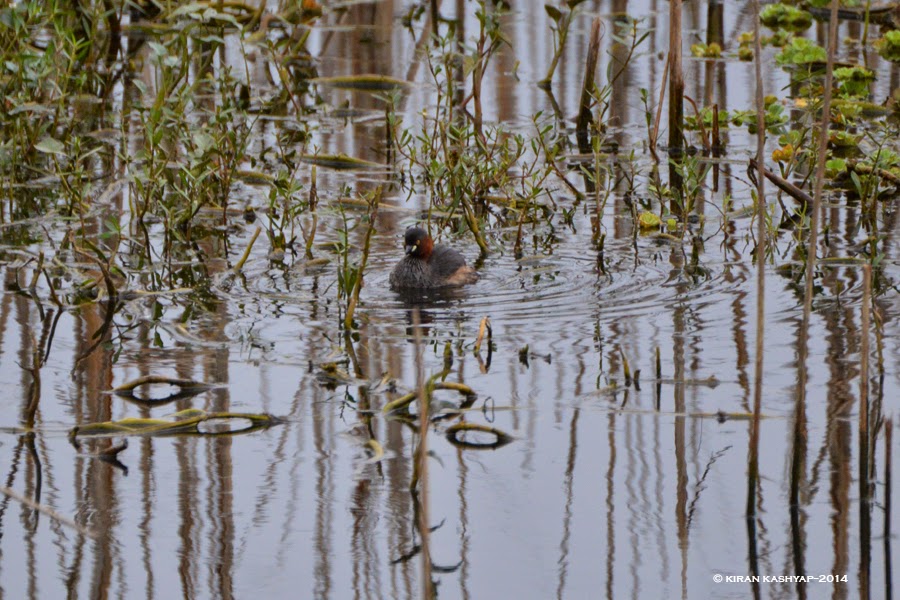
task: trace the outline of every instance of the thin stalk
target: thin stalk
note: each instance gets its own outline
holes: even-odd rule
[[[668,141],[669,165],[669,182],[675,198],[679,198],[677,212],[680,218],[685,218],[681,199],[683,184],[683,180],[678,168],[678,164],[682,159],[683,145],[684,91],[685,87],[683,71],[682,48],[682,0],[670,0],[669,47],[670,56],[669,67],[670,74],[669,87],[669,132]]]
[[[871,0],[867,0],[865,10],[863,35],[860,44],[862,49],[864,62],[864,66],[868,69],[868,36],[870,21]]]
[[[359,299],[359,295],[363,284],[364,274],[370,250],[372,236],[375,231],[375,222],[382,193],[382,188],[379,186],[375,193],[370,205],[369,218],[369,226],[366,235],[360,264],[345,315],[344,324],[345,330],[352,329],[353,317]]]
[[[482,87],[485,64],[488,58],[485,53],[486,32],[485,21],[488,17],[485,13],[480,22],[480,29],[479,38],[477,44],[477,58],[473,72],[472,77],[473,84],[472,95],[474,107],[474,119],[473,124],[477,138],[482,144],[486,145],[486,141],[483,131]]]
[[[472,232],[481,251],[481,256],[487,256],[489,252],[486,242],[481,234],[477,219],[471,204],[466,198],[462,198],[463,210],[466,221],[471,231]]]
[[[580,101],[580,106],[576,126],[576,134],[580,152],[587,153],[590,149],[588,131],[589,126],[593,119],[591,109],[593,101],[596,96],[596,87],[595,74],[599,55],[601,22],[599,17],[593,19],[592,23]]]
[[[309,229],[309,233],[306,237],[306,243],[305,254],[308,259],[313,259],[313,254],[312,250],[318,223],[317,206],[318,201],[317,186],[317,170],[315,165],[311,170],[311,180],[309,194],[309,209],[311,214],[312,222]]]
[[[254,245],[262,230],[262,227],[257,227],[238,263],[234,266],[233,271],[235,274],[240,273],[245,263],[248,259]]]
[[[81,525],[51,508],[45,505],[36,502],[20,494],[14,490],[5,486],[0,486],[0,493],[5,495],[32,509],[42,513],[57,522],[75,530],[80,534],[93,539],[97,539],[101,536],[94,530]]]
[[[557,37],[553,56],[545,78],[537,83],[538,87],[545,89],[549,89],[551,85],[553,77],[565,44],[574,11],[570,10],[569,12],[562,14],[560,18],[556,21],[557,29]]]
[[[436,47],[440,44],[439,33],[439,21],[440,17],[439,4],[439,0],[430,0],[431,33],[434,47]]]

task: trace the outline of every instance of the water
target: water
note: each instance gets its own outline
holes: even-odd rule
[[[59,279],[98,277],[97,264],[64,248],[68,232],[81,224],[27,201],[64,206],[57,178],[4,191],[5,221],[0,226],[0,385],[9,390],[0,444],[5,485],[98,533],[94,540],[5,496],[0,503],[0,590],[7,597],[402,598],[422,596],[423,570],[442,598],[747,598],[887,597],[891,590],[890,538],[884,538],[886,503],[885,456],[900,461],[896,444],[886,449],[882,428],[875,443],[872,504],[860,503],[858,413],[862,263],[820,264],[805,365],[802,361],[802,283],[801,246],[791,231],[779,231],[766,277],[765,364],[755,519],[746,517],[757,300],[751,217],[733,216],[727,234],[720,209],[727,194],[738,208],[752,205],[745,171],[754,142],[744,130],[731,129],[719,192],[707,177],[699,221],[690,228],[705,240],[695,266],[689,244],[634,232],[625,180],[613,187],[602,218],[607,237],[600,257],[592,242],[593,198],[580,201],[555,177],[539,202],[573,211],[569,224],[559,214],[525,224],[521,259],[514,254],[517,226],[501,215],[488,219],[489,250],[476,285],[412,302],[388,289],[388,274],[401,255],[402,232],[428,209],[428,197],[420,183],[412,194],[389,183],[387,173],[317,170],[318,243],[340,240],[337,199],[386,185],[352,336],[342,334],[343,304],[337,300],[337,257],[319,244],[313,254],[330,262],[309,264],[301,253],[278,261],[264,232],[238,276],[231,271],[258,225],[267,226],[269,185],[241,180],[231,187],[228,245],[223,244],[221,210],[198,212],[196,242],[175,245],[174,263],[142,261],[146,243],[161,257],[168,227],[160,221],[126,239],[108,235],[110,216],[128,224],[138,195],[124,180],[133,168],[111,153],[97,155],[95,201],[85,220],[85,236],[118,261],[117,286],[140,293],[128,295],[106,328],[107,302],[56,307],[44,279],[28,293],[38,251],[69,266]],[[510,45],[491,61],[484,94],[485,119],[533,137],[533,113],[575,115],[591,16],[601,15],[606,26],[599,73],[606,74],[613,12],[647,17],[641,26],[655,29],[612,90],[611,137],[636,158],[613,172],[632,172],[643,201],[651,165],[639,88],[650,88],[653,108],[665,62],[667,2],[598,2],[581,7],[553,81],[553,98],[538,89],[553,50],[542,6],[520,7],[502,22]],[[383,1],[325,14],[307,42],[322,77],[375,72],[415,82],[399,109],[405,125],[417,131],[434,113],[435,87],[399,18],[410,5]],[[283,423],[241,436],[132,437],[117,466],[95,456],[115,440],[83,438],[77,449],[66,436],[72,426],[131,417],[159,417],[189,408],[277,415]],[[448,414],[428,429],[428,472],[418,499],[410,495],[417,424],[381,414],[385,403],[416,387],[414,308],[421,322],[423,373],[441,373],[447,346],[453,361],[443,380],[470,385],[478,397],[463,415]],[[321,88],[325,102],[359,110],[350,118],[310,115],[310,148],[383,163],[384,104],[365,93]],[[874,413],[892,417],[898,389],[897,290],[881,287],[876,300],[877,326],[870,335]],[[752,63],[686,61],[687,95],[730,109],[752,108]],[[212,71],[231,65],[238,79],[249,78],[253,103],[279,94],[274,64],[258,46],[241,47],[231,34]],[[156,407],[109,394],[110,389],[150,373],[217,384],[213,389]],[[102,117],[91,112],[81,128],[113,131],[114,149],[133,152],[144,146],[141,123],[122,113],[139,95],[119,81]],[[293,117],[261,115],[253,124],[244,168],[275,175],[278,138],[302,130]],[[844,257],[869,234],[858,227],[859,205],[842,197],[827,207],[820,256]],[[444,433],[457,420],[499,428],[515,440],[495,450],[475,450],[452,445]],[[894,212],[887,202],[876,223],[884,251],[882,282],[896,279]],[[753,22],[749,7],[724,7],[726,47]],[[462,38],[471,41],[479,30],[471,3],[445,3],[444,16],[464,16]],[[705,37],[707,3],[685,7],[689,44]],[[441,236],[474,263],[479,253],[471,235],[446,231]],[[789,80],[766,52],[765,89],[779,95]],[[836,577],[840,582],[744,582],[748,575]],[[136,75],[153,91],[157,83],[146,46]],[[893,68],[880,62],[873,98],[886,97]],[[482,318],[490,319],[492,347],[474,348]],[[791,506],[792,456],[800,470],[796,513]],[[436,391],[444,410],[464,399],[455,391]],[[347,373],[343,383],[322,379],[328,362]],[[313,173],[307,164],[298,174],[305,200]],[[364,223],[348,234],[357,249],[367,232]],[[638,386],[625,383],[625,363],[639,371]],[[373,462],[368,440],[377,440],[385,457]],[[245,205],[256,210],[257,222],[240,219]],[[33,376],[34,352],[47,360]],[[843,26],[848,37],[860,37],[858,26]],[[197,97],[198,108],[221,100]],[[348,207],[351,223],[365,212]],[[159,386],[156,398],[178,390]],[[186,161],[183,149],[168,160]],[[427,528],[415,519],[425,509]]]

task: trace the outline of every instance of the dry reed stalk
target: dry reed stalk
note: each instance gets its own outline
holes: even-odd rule
[[[659,159],[656,149],[656,142],[658,138],[661,120],[661,116],[663,103],[669,71],[669,66],[671,62],[671,53],[667,53],[667,56],[660,88],[659,96],[652,134],[649,141],[649,149],[654,160],[658,163]]]
[[[59,513],[53,509],[45,505],[36,502],[20,494],[14,490],[5,486],[0,486],[0,492],[13,499],[30,508],[48,516],[52,519],[75,530],[80,534],[92,539],[98,539],[100,536],[96,531],[79,524],[73,520]]]
[[[596,96],[596,86],[595,75],[599,55],[601,22],[599,18],[594,18],[592,22],[585,70],[582,87],[579,111],[576,124],[576,134],[581,152],[589,152],[590,148],[589,126],[593,120],[591,107]]]
[[[673,158],[680,162],[683,149],[684,101],[684,93],[685,87],[683,70],[682,49],[682,0],[670,0],[669,43],[670,60],[669,65],[669,122],[668,151],[670,159],[669,166],[669,181],[675,197],[680,197],[683,186],[683,179]],[[684,207],[682,198],[679,202],[677,214],[683,218],[687,215],[682,215]]]

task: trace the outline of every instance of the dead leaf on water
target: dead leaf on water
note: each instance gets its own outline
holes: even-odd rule
[[[247,433],[272,426],[281,422],[277,417],[263,413],[254,413],[208,412],[198,409],[187,409],[159,419],[143,418],[128,418],[117,421],[97,422],[75,427],[70,430],[69,435],[72,439],[83,437],[105,437],[134,435],[139,436],[167,436],[180,434],[193,435],[231,435],[241,433]],[[242,420],[250,422],[245,428],[210,432],[199,427],[208,421],[222,421],[224,420]]]

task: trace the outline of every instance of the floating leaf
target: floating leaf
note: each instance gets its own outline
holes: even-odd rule
[[[208,413],[199,409],[188,409],[171,415],[163,419],[137,418],[127,418],[122,420],[93,423],[73,428],[69,433],[70,438],[87,437],[111,437],[132,435],[147,436],[164,436],[180,434],[197,435],[227,435],[239,433],[246,433],[271,426],[280,423],[279,419],[267,414],[219,412]],[[242,429],[214,433],[206,432],[200,429],[200,425],[208,421],[217,420],[232,420],[230,419],[245,420],[251,423]]]

